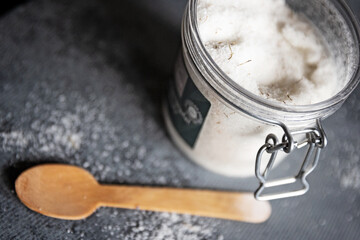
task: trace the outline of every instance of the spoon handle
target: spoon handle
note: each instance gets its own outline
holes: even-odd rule
[[[207,217],[211,217],[248,222],[255,223],[265,222],[269,217],[271,213],[271,205],[267,202],[255,200],[252,193],[226,192],[220,191],[198,190],[167,188],[144,187],[136,186],[123,186],[101,185],[100,194],[99,205],[103,206],[154,211],[163,211],[184,214],[189,214]]]

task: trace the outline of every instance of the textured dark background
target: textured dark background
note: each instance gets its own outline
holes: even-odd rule
[[[102,208],[86,220],[78,221],[64,221],[45,217],[29,210],[20,203],[14,192],[14,180],[21,171],[31,166],[45,162],[60,162],[78,165],[88,169],[101,183],[116,183],[239,190],[253,190],[256,186],[256,180],[227,178],[207,172],[185,159],[172,144],[166,135],[161,116],[160,107],[163,88],[171,77],[174,61],[180,45],[180,23],[186,0],[96,1],[43,1],[27,2],[17,5],[4,6],[0,20],[0,239],[7,239],[230,239],[360,239],[360,87],[356,90],[340,110],[324,122],[329,137],[329,145],[322,155],[319,166],[309,178],[311,189],[305,196],[272,202],[273,213],[269,221],[260,225],[172,214]],[[360,13],[360,2],[352,0],[351,4],[355,12]]]

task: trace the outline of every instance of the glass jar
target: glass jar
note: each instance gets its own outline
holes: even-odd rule
[[[197,23],[197,0],[189,0],[182,22],[182,50],[175,67],[175,79],[169,83],[168,97],[163,108],[167,129],[174,142],[188,158],[211,171],[228,176],[247,177],[255,175],[260,181],[260,185],[255,195],[257,199],[265,200],[298,195],[305,193],[309,188],[305,178],[316,166],[321,149],[326,146],[326,137],[321,125],[321,120],[329,116],[338,110],[360,81],[359,62],[359,26],[354,15],[343,0],[288,0],[287,4],[296,12],[303,14],[315,25],[327,41],[337,64],[344,87],[335,96],[322,102],[310,105],[289,106],[270,101],[256,95],[239,86],[220,69],[207,52],[200,38]],[[307,146],[308,150],[301,167],[296,176],[278,180],[267,181],[267,176],[273,165],[281,162],[284,157],[295,149]],[[281,192],[263,195],[263,190],[267,188],[295,183],[301,181],[302,188],[288,192]],[[266,161],[261,159],[264,154],[270,154],[270,160]]]

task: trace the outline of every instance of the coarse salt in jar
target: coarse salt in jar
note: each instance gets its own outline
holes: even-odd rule
[[[298,96],[299,104],[288,102],[297,96],[290,96],[291,91],[277,91],[283,89],[283,82],[264,85],[268,78],[261,78],[266,71],[271,72],[278,66],[278,62],[273,66],[263,61],[266,57],[255,53],[260,47],[261,42],[250,38],[246,31],[265,31],[256,28],[243,31],[243,36],[234,37],[230,27],[225,29],[215,46],[212,41],[218,38],[216,30],[214,35],[211,28],[217,21],[209,24],[202,34],[199,28],[201,18],[210,21],[204,12],[198,13],[200,4],[203,0],[189,0],[183,19],[182,28],[182,50],[176,64],[174,80],[170,82],[167,97],[163,109],[166,124],[169,134],[177,146],[190,159],[209,170],[226,176],[243,177],[256,176],[260,182],[260,186],[255,193],[255,197],[260,200],[267,200],[300,195],[308,191],[307,175],[315,168],[321,151],[326,145],[326,137],[320,121],[338,110],[359,82],[359,25],[349,7],[341,0],[306,0],[302,1],[290,0],[286,2],[286,10],[305,18],[311,23],[324,40],[333,64],[336,83],[335,92],[320,101],[304,105],[307,96],[321,96],[331,85],[321,89],[321,82],[315,83],[313,88],[300,88],[307,94]],[[277,180],[267,180],[268,175],[274,165],[280,163],[285,157],[296,149],[304,147],[308,149],[296,176]],[[232,70],[243,63],[236,63],[236,57],[246,60],[248,56],[243,56],[248,52],[257,62],[244,61],[244,64],[253,64],[253,73],[260,79],[265,79],[261,86],[271,86],[272,92],[262,94],[270,88],[263,88],[259,85],[252,89],[241,84],[249,82],[253,83],[255,78]],[[264,194],[264,189],[292,184],[299,181],[303,187],[290,191],[275,192]],[[216,6],[216,0],[211,10],[205,9],[205,13],[214,14],[222,21],[222,11],[231,16],[228,9],[216,12],[216,8],[223,8],[227,3],[218,0],[220,5]],[[273,54],[288,53],[285,47],[287,43],[275,42],[279,48]],[[247,38],[248,45],[240,56],[235,56],[238,46],[243,48]],[[306,58],[311,69],[317,56],[313,54]],[[215,54],[229,54],[222,63]],[[210,41],[204,42],[202,37],[207,34],[210,30]],[[249,12],[240,2],[238,7],[245,14]],[[318,77],[320,82],[326,71],[318,71]],[[249,15],[257,25],[262,19],[253,19]],[[280,4],[285,4],[283,0],[273,0]],[[225,35],[230,42],[223,41]],[[251,44],[254,50],[248,51]],[[256,10],[257,6],[248,6]],[[222,23],[228,24],[231,19]],[[234,66],[228,65],[231,60]],[[275,26],[283,27],[282,23]]]

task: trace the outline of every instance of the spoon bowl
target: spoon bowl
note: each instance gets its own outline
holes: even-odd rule
[[[98,196],[91,193],[96,193],[100,185],[90,173],[80,168],[69,165],[51,164],[47,164],[31,168],[23,172],[19,178],[15,181],[15,188],[19,198],[27,207],[37,212],[45,213],[50,217],[71,219],[73,220],[85,218],[93,213],[98,206]]]

